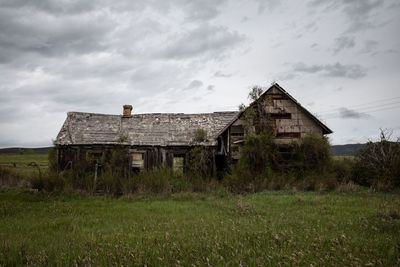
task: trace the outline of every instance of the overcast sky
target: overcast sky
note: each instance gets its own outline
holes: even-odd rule
[[[253,85],[268,87],[273,82],[277,82],[310,111],[316,115],[334,131],[330,138],[332,144],[364,142],[378,136],[379,128],[392,128],[399,137],[400,127],[400,2],[395,0],[315,0],[311,1],[275,0],[200,0],[124,1],[102,0],[0,0],[0,147],[19,146],[49,146],[55,138],[69,111],[122,114],[122,104],[132,104],[134,113],[148,113],[179,112],[190,113],[237,110],[240,103],[248,103],[247,94]]]

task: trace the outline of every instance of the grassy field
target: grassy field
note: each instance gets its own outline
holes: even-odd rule
[[[0,165],[11,169],[17,173],[26,176],[38,172],[37,168],[31,163],[36,163],[40,168],[44,170],[48,168],[48,156],[45,154],[33,154],[29,155],[25,154],[26,155],[12,154],[0,154]]]
[[[14,189],[0,189],[0,265],[10,266],[17,265],[146,265],[150,266],[171,265],[209,265],[214,266],[223,265],[246,266],[269,265],[360,266],[370,266],[381,265],[392,266],[400,264],[400,196],[395,194],[373,193],[366,190],[349,194],[332,193],[326,194],[304,193],[267,192],[245,195],[219,195],[186,193],[167,197],[136,196],[131,198],[94,197],[73,195],[52,195],[24,192]]]
[[[355,156],[351,155],[335,155],[331,157],[333,158],[331,159],[338,160],[354,160],[355,158]]]

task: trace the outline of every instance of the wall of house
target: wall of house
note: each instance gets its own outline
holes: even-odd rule
[[[190,157],[190,152],[193,147],[181,146],[172,147],[150,146],[125,146],[124,148],[129,166],[133,170],[150,169],[164,165],[164,166],[176,169],[177,168],[183,168]],[[60,171],[73,168],[75,164],[81,161],[85,161],[92,162],[93,164],[97,163],[101,165],[110,160],[113,152],[116,148],[116,146],[110,145],[94,145],[90,146],[80,145],[69,145],[67,146],[57,146],[57,155],[59,172]],[[211,150],[211,155],[215,156],[216,147],[207,147]],[[215,171],[215,164],[210,166],[210,171]]]
[[[238,160],[240,156],[244,139],[248,132],[254,132],[259,133],[263,131],[272,132],[276,137],[276,142],[280,144],[288,144],[293,141],[312,133],[323,135],[323,129],[296,103],[280,91],[272,87],[262,98],[252,105],[256,114],[255,118],[250,121],[243,115],[237,120],[220,136],[226,146],[224,149],[220,149],[219,152],[225,150],[232,160]]]

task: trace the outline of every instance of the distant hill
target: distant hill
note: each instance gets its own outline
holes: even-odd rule
[[[21,153],[26,154],[30,153],[32,152],[29,152],[33,150],[35,154],[47,154],[47,152],[53,147],[49,147],[31,148],[23,148],[13,147],[11,148],[0,148],[0,154],[19,154]]]
[[[331,150],[333,155],[354,155],[357,151],[365,146],[365,144],[346,144],[344,145],[335,145],[331,146]]]

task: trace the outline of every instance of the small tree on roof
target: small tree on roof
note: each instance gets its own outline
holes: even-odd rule
[[[201,128],[199,128],[194,131],[194,141],[198,143],[200,143],[206,141],[207,137],[207,131]]]

